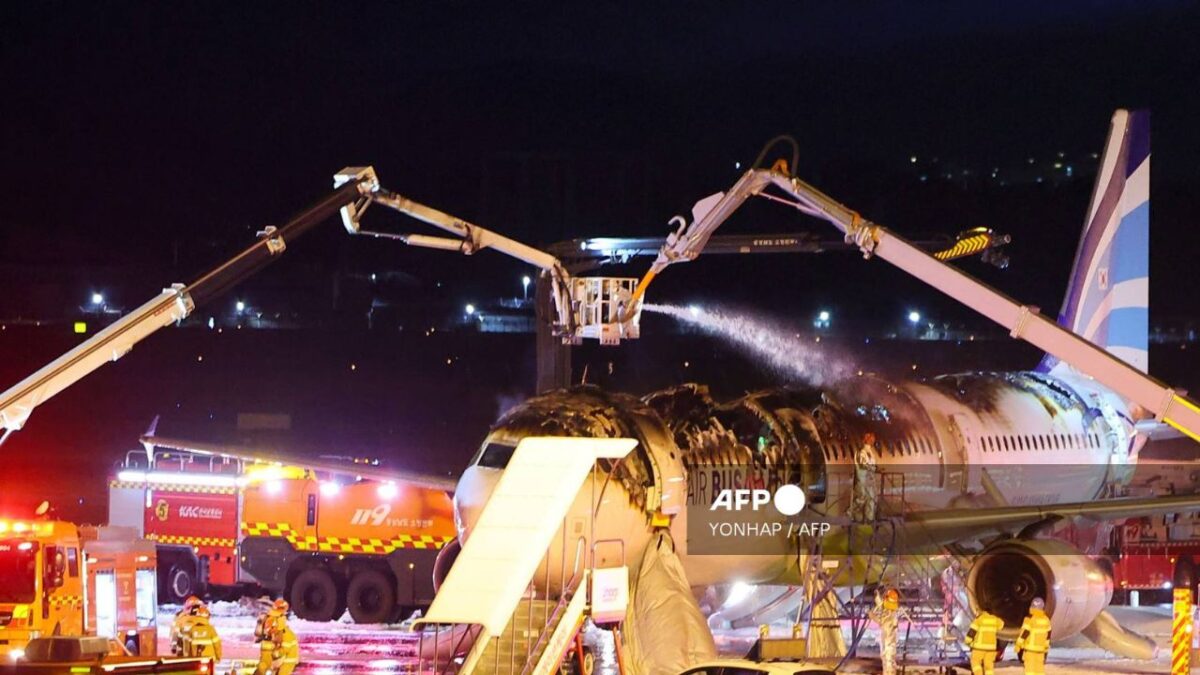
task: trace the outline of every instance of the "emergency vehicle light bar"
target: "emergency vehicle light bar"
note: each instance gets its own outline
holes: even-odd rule
[[[202,474],[190,474],[169,472],[150,472],[131,470],[125,470],[118,473],[117,478],[119,482],[188,485],[210,487],[237,487],[245,485],[247,481],[243,478],[239,477]]]
[[[54,529],[53,523],[47,522],[32,522],[0,520],[0,534],[4,534],[10,532],[14,534],[22,534],[31,533],[38,536],[48,536],[52,534]]]

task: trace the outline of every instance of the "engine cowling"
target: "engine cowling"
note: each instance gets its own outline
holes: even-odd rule
[[[1044,599],[1047,613],[1051,619],[1053,634],[1056,639],[1075,635],[1091,624],[1110,602],[1113,588],[1111,576],[1095,561],[1064,541],[1031,539],[1005,541],[991,546],[978,556],[967,579],[972,610],[987,609],[1005,622],[1004,639],[1014,640],[1033,599],[1038,596]]]

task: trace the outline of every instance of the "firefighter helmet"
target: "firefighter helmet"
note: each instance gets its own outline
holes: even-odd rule
[[[1031,603],[1031,609],[1044,610],[1045,608],[1045,601],[1039,597],[1035,597]]]
[[[898,591],[894,588],[888,588],[885,593],[884,598],[884,607],[890,610],[898,610],[900,598]]]
[[[196,595],[192,595],[187,597],[183,605],[185,609],[189,609],[203,604],[200,598]]]
[[[863,437],[864,444],[868,444],[873,445],[876,440],[875,434],[871,432],[866,432]]]
[[[271,608],[283,614],[287,614],[289,612],[290,606],[288,602],[282,598],[278,598],[274,602]]]

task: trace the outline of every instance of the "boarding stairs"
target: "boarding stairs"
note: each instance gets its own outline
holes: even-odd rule
[[[900,664],[945,667],[964,664],[970,657],[964,645],[965,632],[955,618],[971,615],[962,592],[963,561],[943,550],[936,555],[923,549],[920,532],[905,532],[906,541],[899,550],[892,550],[889,559],[888,582],[898,588],[907,621],[902,622],[899,651]],[[878,520],[896,523],[908,510],[906,476],[900,472],[881,472]],[[878,526],[874,531],[873,551],[891,550],[891,528]]]
[[[587,603],[590,549],[577,526],[568,534],[568,515],[598,459],[622,459],[637,443],[630,439],[532,438],[520,441],[426,615],[417,623],[422,631],[420,671],[442,675],[547,675],[556,671],[583,624]]]

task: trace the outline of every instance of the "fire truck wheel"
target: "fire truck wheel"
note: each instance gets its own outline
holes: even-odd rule
[[[388,576],[377,570],[367,570],[358,573],[352,578],[347,590],[347,604],[351,615],[356,623],[372,624],[387,622],[395,612],[395,590],[394,583]]]
[[[292,583],[290,601],[292,609],[298,618],[315,621],[332,621],[338,619],[345,610],[345,605],[338,590],[336,583],[327,570],[320,568],[313,568],[301,572]]]
[[[168,573],[166,589],[169,603],[180,604],[188,597],[196,593],[196,582],[194,569],[188,565],[180,564],[171,567]]]

